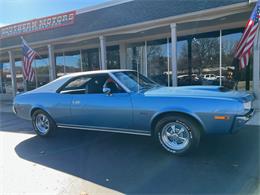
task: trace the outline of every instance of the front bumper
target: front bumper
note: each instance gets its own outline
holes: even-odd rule
[[[242,127],[253,117],[254,113],[254,109],[252,108],[251,110],[244,115],[239,115],[235,117],[233,127],[231,132],[234,133],[236,132]]]
[[[12,110],[14,114],[18,114],[17,113],[16,109],[13,103]]]

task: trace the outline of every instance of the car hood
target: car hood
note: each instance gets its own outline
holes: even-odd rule
[[[229,90],[223,87],[217,86],[185,86],[183,87],[159,87],[151,89],[145,92],[144,93],[145,96],[155,96],[160,97],[158,96],[165,97],[186,97],[203,98],[232,99],[238,100],[242,102],[252,101],[254,99],[253,95],[249,94],[245,92],[241,92],[232,90]]]

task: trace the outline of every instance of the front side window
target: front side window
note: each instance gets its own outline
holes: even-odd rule
[[[111,89],[111,93],[122,93],[123,91],[121,87],[107,74],[101,74],[97,75],[89,75],[78,77],[74,79],[68,83],[61,89],[60,93],[65,94],[103,94],[103,89],[104,87],[109,88]]]

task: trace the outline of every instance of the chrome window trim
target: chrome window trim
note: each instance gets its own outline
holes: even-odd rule
[[[147,131],[137,130],[130,129],[114,128],[105,127],[87,126],[79,125],[61,124],[57,124],[57,127],[62,128],[67,128],[83,130],[95,131],[110,132],[114,133],[131,134],[138,135],[151,136],[151,133]]]

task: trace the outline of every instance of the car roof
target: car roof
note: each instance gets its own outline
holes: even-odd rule
[[[46,92],[50,92],[54,93],[65,83],[71,79],[72,79],[79,76],[99,74],[109,73],[120,72],[126,72],[133,71],[135,70],[121,69],[115,69],[111,70],[100,70],[94,71],[80,72],[67,74],[58,78],[53,81],[31,91],[27,92],[28,93]]]
[[[71,78],[79,76],[89,75],[96,74],[112,73],[117,72],[131,71],[135,71],[134,70],[124,69],[114,69],[110,70],[100,70],[90,71],[82,72],[70,73],[65,75],[59,78],[69,78],[67,77]]]

